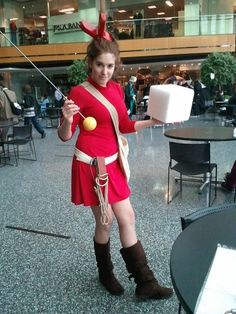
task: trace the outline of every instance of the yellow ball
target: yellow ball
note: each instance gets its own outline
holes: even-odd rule
[[[85,130],[90,131],[94,130],[96,128],[97,124],[96,120],[92,117],[88,117],[86,118],[85,118],[83,122],[83,126]]]

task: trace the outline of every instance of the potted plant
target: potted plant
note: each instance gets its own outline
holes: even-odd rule
[[[84,60],[74,60],[72,64],[69,68],[68,79],[68,81],[71,86],[75,86],[80,84],[86,80],[88,75],[86,64]]]
[[[235,83],[236,75],[236,60],[234,55],[228,52],[214,52],[216,53],[209,54],[207,58],[202,62],[201,69],[201,81],[207,86],[218,90],[222,90],[222,86],[231,85]]]

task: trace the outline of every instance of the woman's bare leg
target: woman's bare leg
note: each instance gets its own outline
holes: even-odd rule
[[[129,198],[126,199],[116,203],[112,204],[112,209],[118,223],[120,236],[120,240],[122,245],[122,247],[126,248],[131,246],[137,243],[137,237],[135,227],[135,214],[131,204]]]
[[[108,213],[109,222],[106,226],[101,223],[101,212],[99,207],[91,207],[95,218],[96,223],[94,241],[94,249],[98,268],[99,274],[99,280],[104,287],[109,292],[114,295],[120,295],[124,293],[124,289],[116,278],[113,272],[113,265],[111,260],[109,235],[110,231],[112,225],[113,215],[111,208],[111,206],[109,206],[107,215]]]
[[[137,239],[135,228],[135,214],[131,204],[129,198],[111,205],[115,216],[118,222],[122,247],[120,251],[123,258],[126,264],[126,267],[128,271],[135,280],[136,285],[137,284],[135,293],[138,298],[142,299],[146,298],[157,299],[165,299],[170,297],[173,293],[172,289],[161,286],[155,278],[152,271],[149,268],[145,253],[141,244]]]
[[[102,225],[101,220],[101,211],[99,206],[93,206],[91,207],[95,220],[96,225],[95,228],[95,233],[94,237],[96,242],[99,243],[103,244],[108,243],[109,239],[109,236],[112,225],[113,219],[114,216],[110,205],[109,204],[107,215],[108,213],[109,223],[106,225]]]

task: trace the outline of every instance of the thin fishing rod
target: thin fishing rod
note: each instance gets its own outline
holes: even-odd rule
[[[20,50],[1,30],[0,29],[0,34],[2,34],[5,39],[16,49],[17,49],[18,52],[33,66],[47,81],[61,94],[65,101],[67,98],[55,85],[39,68]],[[79,111],[77,112],[85,119],[84,115]]]

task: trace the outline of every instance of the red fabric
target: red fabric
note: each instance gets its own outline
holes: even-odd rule
[[[76,143],[76,147],[87,154],[92,157],[107,157],[113,155],[118,151],[118,147],[116,135],[111,117],[107,109],[87,91],[81,86],[75,86],[71,91],[68,98],[74,101],[80,108],[81,113],[86,117],[91,116],[95,118],[97,122],[97,127],[92,131],[88,131],[84,130],[82,125],[83,119],[79,114],[75,115],[72,127],[72,133],[76,131],[78,125],[80,130]],[[98,205],[98,199],[94,189],[94,183],[93,176],[95,176],[95,167],[79,161],[77,161],[74,156],[72,164],[72,202],[78,205],[83,203],[85,206]],[[124,101],[123,91],[119,84],[112,81],[108,82],[107,87],[102,87],[93,82],[90,77],[89,81],[111,102],[118,112],[120,128],[121,133],[128,133],[135,132],[134,126],[135,122],[129,119]],[[110,204],[127,198],[130,194],[130,189],[117,160],[107,166],[107,171],[109,175],[109,181],[108,198]]]
[[[12,31],[16,31],[17,29],[17,27],[14,21],[10,22],[10,30]]]

